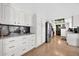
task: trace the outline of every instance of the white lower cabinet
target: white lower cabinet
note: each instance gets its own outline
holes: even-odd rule
[[[32,35],[28,35],[20,36],[12,38],[3,39],[3,55],[6,56],[18,56],[22,55],[27,52],[34,48],[35,46],[35,35],[33,33]]]
[[[61,36],[67,37],[66,36],[66,29],[61,29]]]
[[[6,56],[15,56],[16,54],[16,50],[17,44],[16,46],[17,41],[15,37],[13,38],[4,38],[3,41],[3,55]]]
[[[12,45],[8,44],[10,45],[5,45],[4,53],[4,57],[5,55],[8,56],[15,56],[16,54],[16,45],[14,44]]]

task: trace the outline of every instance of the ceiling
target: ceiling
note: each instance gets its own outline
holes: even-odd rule
[[[69,17],[74,15],[78,15],[79,13],[79,3],[13,3],[15,4],[11,4],[13,5],[26,11],[26,12],[30,12],[35,13],[39,15],[42,15],[40,16],[46,18],[50,19],[54,19],[57,18],[55,19],[60,18]]]

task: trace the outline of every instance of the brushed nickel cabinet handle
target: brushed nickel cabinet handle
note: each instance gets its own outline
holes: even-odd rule
[[[14,40],[10,40],[12,41],[8,41],[11,42],[16,41]]]
[[[10,48],[14,48],[16,46],[10,46],[12,47],[8,47]]]

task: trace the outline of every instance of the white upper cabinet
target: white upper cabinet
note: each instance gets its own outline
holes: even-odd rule
[[[5,24],[17,25],[28,26],[32,26],[32,20],[31,22],[32,14],[24,12],[25,11],[14,7],[9,4],[0,4],[0,23]],[[2,15],[2,20],[1,18]]]
[[[15,21],[14,25],[22,25],[24,18],[23,20],[24,17],[22,16],[24,16],[22,12],[18,10],[15,9],[14,19],[15,17],[14,21]]]
[[[24,22],[25,20],[24,24],[27,26],[32,26],[32,14],[29,14],[25,13],[24,16]]]
[[[17,19],[18,21],[16,14],[17,14],[15,9],[11,7],[9,7],[10,11],[10,19],[6,19],[9,20],[10,23],[8,24],[14,25],[15,24],[16,26],[17,22]]]
[[[2,8],[1,13],[2,11],[2,16],[1,23],[3,24],[7,24],[11,22],[9,22],[10,18],[10,15],[11,17],[10,12],[10,8],[5,5],[1,5]]]
[[[1,24],[11,24],[12,25],[16,23],[15,17],[16,19],[15,15],[16,17],[15,12],[16,10],[10,6],[8,5],[2,4],[2,11],[1,9],[2,13],[2,17]]]

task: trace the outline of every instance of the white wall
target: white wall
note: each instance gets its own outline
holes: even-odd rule
[[[65,24],[66,24],[70,27],[68,28],[72,28],[73,25],[72,20],[72,15],[71,17],[65,18]]]
[[[44,3],[34,3],[36,4],[32,3],[27,4],[29,3],[21,3],[23,4],[19,3],[18,4],[14,3],[16,4],[11,4],[22,9],[23,10],[27,11],[25,12],[30,12],[38,14],[42,16],[42,18],[49,19],[53,19],[57,18],[55,19],[70,17],[68,16],[78,15],[79,13],[79,4],[77,3],[69,3],[71,4],[67,3],[61,3],[63,4],[59,3],[46,3],[48,4]]]
[[[79,15],[75,15],[74,17],[73,15],[73,27],[75,27],[79,26]]]

